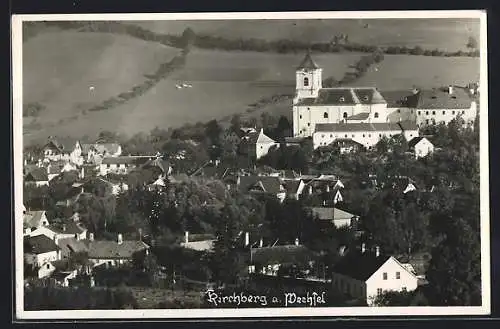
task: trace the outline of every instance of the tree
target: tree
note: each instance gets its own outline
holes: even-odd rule
[[[184,50],[189,50],[191,46],[192,46],[196,39],[196,35],[194,31],[189,27],[183,31],[182,36],[181,46],[182,46]]]
[[[409,292],[387,291],[379,295],[375,298],[374,303],[377,306],[428,306],[428,302],[424,294],[421,291],[417,290],[415,291]]]
[[[463,219],[459,217],[449,223],[446,236],[432,251],[432,257],[426,275],[429,285],[429,300],[431,305],[448,306],[463,306],[480,305],[481,299],[480,245],[478,236]]]
[[[287,137],[292,136],[293,132],[293,130],[292,126],[286,116],[280,116],[280,117],[278,121],[277,127],[275,130],[275,136],[278,140],[279,141],[284,141],[284,138]]]
[[[221,212],[220,220],[218,222],[216,226],[216,233],[217,239],[214,243],[214,251],[210,263],[213,279],[219,284],[234,284],[238,282],[240,269],[239,255],[236,250],[236,238],[239,231],[239,227],[242,219],[238,207],[232,203],[226,203]]]
[[[472,49],[473,49],[473,50],[478,48],[478,42],[474,37],[470,36],[468,39],[468,41],[466,45],[467,48]]]
[[[205,127],[205,131],[206,135],[208,138],[211,145],[219,145],[220,143],[221,135],[223,130],[222,129],[216,120],[215,119],[208,122]]]
[[[240,129],[242,126],[241,115],[237,114],[232,116],[231,121],[230,131],[237,133],[238,133]]]

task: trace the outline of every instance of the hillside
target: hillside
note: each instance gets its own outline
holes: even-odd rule
[[[158,33],[181,34],[185,28],[190,27],[198,34],[205,34],[235,39],[259,38],[268,40],[287,39],[302,41],[307,40],[311,42],[329,42],[336,34],[348,34],[351,42],[381,46],[420,46],[426,49],[441,49],[449,51],[465,50],[469,35],[479,39],[479,19],[371,19],[356,20],[336,19],[317,19],[315,20],[263,20],[256,23],[251,20],[223,21],[219,20],[209,21],[150,21],[132,22],[135,24]]]
[[[93,33],[58,31],[41,33],[25,42],[23,50],[23,91],[24,103],[40,103],[45,107],[44,111],[35,119],[36,123],[31,125],[43,128],[64,124],[66,120],[85,118],[94,122],[93,113],[88,113],[86,110],[110,97],[129,90],[133,86],[147,79],[143,75],[153,73],[160,64],[168,61],[178,54],[179,50],[161,45],[157,43],[147,42],[125,36],[102,33]],[[113,129],[115,125],[115,120],[106,123],[108,129]],[[85,129],[73,131],[73,127],[69,130],[78,133],[86,133]],[[28,118],[27,123],[34,122],[34,118]],[[34,131],[33,138],[37,136]]]

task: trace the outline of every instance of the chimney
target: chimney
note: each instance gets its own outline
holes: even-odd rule
[[[47,174],[49,175],[50,174],[51,164],[50,163],[48,164],[46,170],[47,168]]]
[[[122,234],[118,234],[117,241],[118,244],[122,244],[123,242],[123,238]]]
[[[84,188],[82,185],[80,193],[83,194],[84,192]]]
[[[139,241],[142,241],[142,230],[140,227],[138,230],[139,237]]]
[[[187,244],[189,241],[189,232],[187,231],[185,231],[185,237],[184,242]]]
[[[329,193],[330,191],[330,186],[328,185],[326,185],[326,192]]]
[[[25,157],[24,162],[25,167],[28,163],[28,161]]]
[[[246,247],[250,244],[249,233],[250,232],[246,232],[245,235],[245,247]]]
[[[450,95],[453,94],[453,87],[454,86],[450,85],[448,87],[448,92]]]
[[[366,249],[366,244],[364,243],[362,243],[361,248],[361,252],[364,253],[365,253]]]
[[[259,247],[262,248],[263,246],[263,239],[261,238],[259,242]]]
[[[82,165],[81,172],[81,176],[80,174],[81,177],[79,178],[84,179],[85,175],[84,171],[84,167]]]
[[[63,224],[62,227],[62,231],[65,232],[66,232],[66,224]]]
[[[295,240],[295,245],[298,246],[299,246],[300,242],[298,236]]]
[[[313,192],[313,188],[311,184],[309,187],[309,194],[311,195]]]
[[[94,241],[94,233],[89,233],[89,239],[90,241]]]
[[[79,213],[77,212],[76,211],[73,215],[73,221],[75,222],[79,222],[80,220]]]
[[[326,200],[323,200],[323,206],[326,206]]]
[[[378,246],[376,246],[376,257],[379,257],[380,255],[380,247]]]

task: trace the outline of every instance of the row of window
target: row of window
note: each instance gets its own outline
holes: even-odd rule
[[[329,118],[329,114],[326,112],[324,112],[323,117],[324,118]],[[345,120],[348,116],[347,112],[344,112],[343,115],[343,117]],[[374,118],[379,118],[379,113],[377,112],[374,113]],[[299,119],[302,119],[302,115],[299,115]],[[310,123],[307,124],[310,125]]]
[[[452,114],[453,115],[455,115],[455,113],[459,114],[461,112],[459,111],[454,111],[453,109]],[[425,115],[429,115],[430,111],[425,111]],[[436,111],[431,111],[432,115],[436,115]],[[444,116],[446,113],[446,111],[443,110],[442,113]],[[461,114],[465,114],[465,110],[463,110],[462,109]],[[420,115],[422,114],[420,113],[424,111],[418,111],[417,114]]]
[[[393,134],[391,133],[387,134],[383,134],[379,133],[379,138],[382,138],[382,135],[386,136],[391,137],[398,135],[399,134]],[[330,134],[329,137],[332,138],[337,138],[337,135]],[[355,134],[351,134],[352,138],[355,138],[356,135]],[[344,138],[348,138],[348,134],[346,134],[345,133]],[[321,138],[325,138],[325,135],[323,134],[322,133]],[[366,134],[362,134],[362,137],[365,138],[366,136]],[[371,138],[372,135],[370,134],[368,134],[368,138]],[[410,137],[413,137],[413,134],[410,134]],[[338,137],[341,138],[341,136]]]
[[[388,274],[387,272],[383,272],[383,280],[387,280],[388,278]],[[395,274],[395,278],[398,279],[400,279],[400,272],[396,272]]]
[[[382,295],[383,291],[383,289],[381,288],[377,288],[377,294],[378,296]],[[402,287],[402,291],[405,292],[407,292],[407,287]]]

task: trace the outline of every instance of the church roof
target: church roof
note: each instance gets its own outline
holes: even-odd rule
[[[382,104],[386,103],[384,97],[374,88],[324,88],[320,89],[316,98],[303,98],[298,101],[298,105],[345,105],[350,106],[358,104]]]
[[[385,122],[383,123],[334,123],[316,124],[316,132],[341,132],[382,131],[396,131],[413,130],[417,130],[418,128],[414,122],[408,121],[400,121],[402,122],[394,123]]]
[[[311,57],[311,55],[309,51],[301,63],[297,68],[297,70],[301,70],[305,69],[308,70],[318,69],[319,67],[313,60]]]

